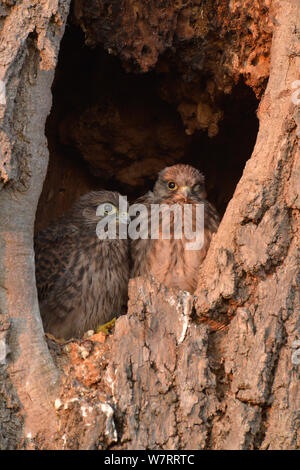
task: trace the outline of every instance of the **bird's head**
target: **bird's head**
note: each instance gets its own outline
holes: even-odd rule
[[[130,220],[128,213],[128,207],[127,202],[123,203],[123,207],[119,207],[119,197],[121,196],[118,192],[114,192],[102,190],[103,191],[93,191],[82,196],[78,200],[74,205],[72,209],[72,217],[76,219],[77,224],[80,224],[81,228],[91,228],[95,229],[99,221],[105,217],[111,218],[116,220],[117,224],[122,223],[128,224]]]
[[[159,173],[158,178],[155,184],[153,192],[158,201],[170,201],[174,203],[179,202],[196,203],[206,199],[206,193],[204,181],[204,176],[195,168],[189,165],[183,164],[178,164],[166,168]]]

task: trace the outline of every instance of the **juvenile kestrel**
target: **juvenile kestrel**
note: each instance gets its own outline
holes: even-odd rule
[[[206,255],[213,233],[217,231],[219,223],[219,217],[213,205],[207,201],[203,175],[196,169],[188,165],[178,164],[164,169],[159,174],[153,190],[149,192],[144,196],[138,199],[137,203],[144,204],[148,209],[148,229],[150,233],[150,204],[157,204],[178,205],[190,204],[193,212],[192,226],[195,230],[196,204],[204,203],[204,242],[201,249],[186,250],[186,243],[190,241],[185,238],[179,239],[174,239],[174,232],[171,231],[171,239],[162,239],[161,234],[159,239],[138,239],[132,241],[133,277],[150,275],[160,282],[170,287],[177,287],[192,293],[196,290],[199,267]]]
[[[128,223],[128,213],[119,213],[118,209],[119,201],[119,194],[115,192],[103,191],[94,191],[80,197],[68,214],[60,218],[57,222],[35,236],[36,277],[41,314],[45,330],[58,338],[66,339],[82,336],[85,331],[96,328],[121,313],[122,307],[127,301],[127,290],[129,274],[128,249],[128,240],[114,239],[100,240],[96,233],[96,227],[98,223],[105,215],[116,219],[116,228],[121,223]],[[99,205],[102,209],[103,217],[96,215]]]

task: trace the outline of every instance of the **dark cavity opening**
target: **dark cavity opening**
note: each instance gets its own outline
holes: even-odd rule
[[[148,73],[126,73],[118,57],[109,54],[100,47],[91,50],[85,45],[83,33],[80,28],[68,24],[61,46],[53,88],[53,105],[46,127],[50,156],[48,172],[39,204],[36,221],[36,229],[40,230],[67,210],[79,196],[89,191],[104,188],[118,191],[122,194],[127,194],[130,201],[143,194],[152,187],[158,171],[166,166],[178,163],[189,163],[205,173],[208,198],[223,215],[241,176],[246,162],[252,154],[258,130],[258,121],[256,114],[258,102],[252,90],[241,81],[233,89],[231,93],[218,98],[218,107],[223,111],[223,118],[218,122],[219,132],[213,137],[209,137],[207,130],[196,129],[193,133],[184,120],[175,97],[181,82],[167,56],[161,58],[155,70]],[[185,113],[191,115],[186,118],[193,120],[193,106],[189,112],[187,103]],[[208,77],[199,77],[199,88],[202,84]]]

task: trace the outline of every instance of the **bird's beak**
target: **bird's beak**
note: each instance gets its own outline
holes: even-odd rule
[[[117,213],[116,219],[121,223],[129,224],[131,220],[131,219],[127,212],[122,212],[118,214]]]
[[[187,200],[191,194],[191,188],[187,186],[181,186],[179,189],[180,194]]]

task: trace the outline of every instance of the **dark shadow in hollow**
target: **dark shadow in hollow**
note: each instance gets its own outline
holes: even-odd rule
[[[177,107],[162,100],[158,92],[159,75],[155,70],[146,74],[133,74],[125,72],[118,58],[110,55],[100,48],[90,49],[84,45],[84,35],[78,27],[68,25],[62,42],[53,88],[53,106],[47,122],[46,132],[50,154],[49,169],[40,200],[36,221],[36,230],[41,229],[68,209],[80,195],[91,190],[103,188],[117,190],[133,200],[152,188],[158,170],[168,165],[179,162],[189,163],[200,169],[205,174],[209,200],[215,204],[222,216],[241,176],[246,162],[251,156],[258,132],[258,121],[256,114],[258,102],[252,90],[241,81],[229,95],[224,95],[222,106],[224,117],[220,123],[218,136],[210,139],[206,132],[198,131],[191,136],[186,135]]]

